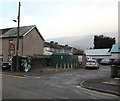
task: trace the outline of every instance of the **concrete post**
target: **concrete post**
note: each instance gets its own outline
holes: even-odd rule
[[[56,73],[58,70],[58,64],[56,64]]]
[[[66,62],[64,65],[64,71],[66,68]]]
[[[73,66],[71,62],[71,69],[73,69]]]

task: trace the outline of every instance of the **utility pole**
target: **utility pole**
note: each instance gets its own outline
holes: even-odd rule
[[[18,19],[17,23],[18,21],[17,34],[17,40],[16,53],[16,71],[19,71],[19,40],[20,28],[20,7],[21,5],[19,1],[18,14],[18,16],[17,21]]]

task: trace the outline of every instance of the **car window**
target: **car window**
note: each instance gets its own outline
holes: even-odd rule
[[[119,63],[120,59],[116,59],[113,61],[118,61]]]
[[[104,59],[101,61],[110,61],[110,59]]]
[[[90,63],[95,63],[95,61],[91,60],[86,62]]]

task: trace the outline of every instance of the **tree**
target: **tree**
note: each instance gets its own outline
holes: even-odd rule
[[[115,42],[115,38],[108,37],[103,35],[98,35],[100,36],[95,35],[94,38],[94,49],[98,49],[111,48],[113,44],[117,43]]]

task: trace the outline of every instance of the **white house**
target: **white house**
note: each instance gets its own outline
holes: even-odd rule
[[[74,53],[72,52],[76,51],[76,49],[67,45],[62,45],[58,44],[58,42],[51,41],[50,43],[48,42],[44,42],[44,55],[50,55],[56,52],[61,52]]]
[[[97,59],[110,58],[111,57],[111,53],[108,51],[111,49],[88,49],[86,50],[85,51],[86,57],[92,57],[93,59]]]
[[[51,50],[50,46],[46,44],[48,43],[44,42],[44,55],[50,55],[54,53],[51,51]]]
[[[110,57],[113,59],[120,58],[120,44],[114,44],[111,49],[111,51],[110,51],[112,56]]]

